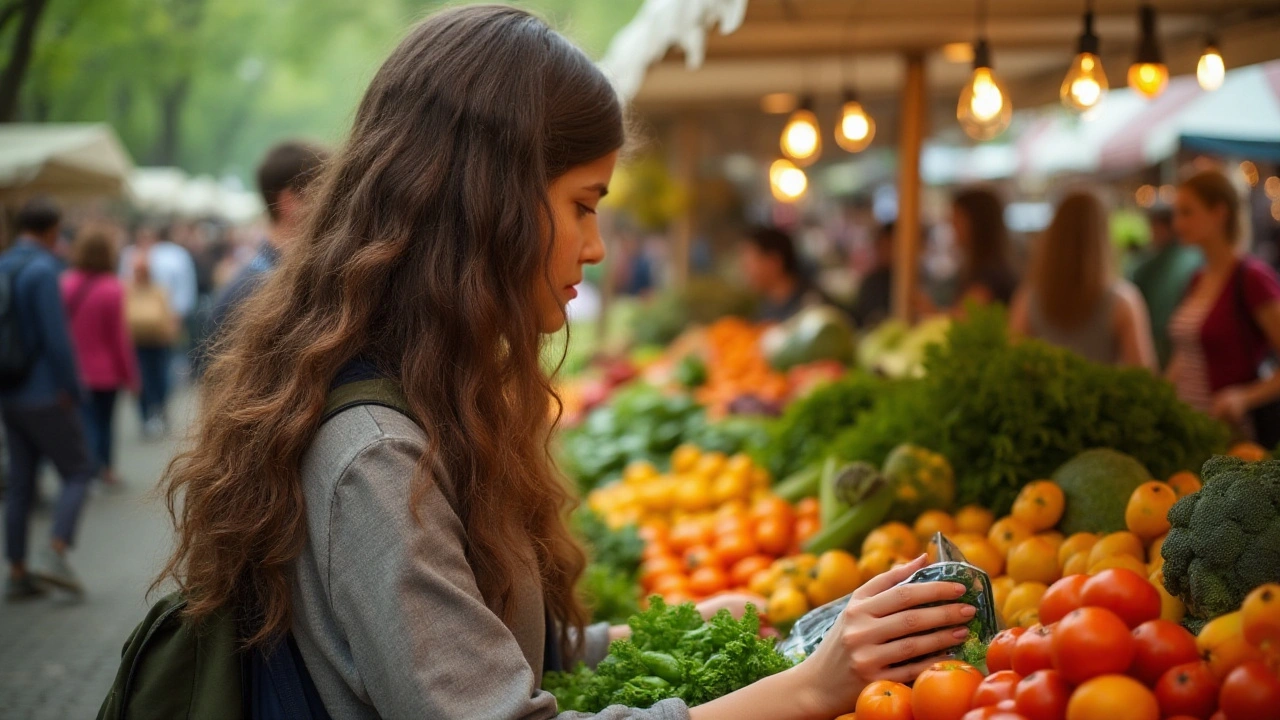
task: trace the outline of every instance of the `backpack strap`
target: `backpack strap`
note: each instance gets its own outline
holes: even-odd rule
[[[396,411],[416,422],[407,400],[399,384],[389,378],[379,377],[342,384],[330,390],[322,416],[322,424],[348,409],[359,406],[368,405],[382,406]]]

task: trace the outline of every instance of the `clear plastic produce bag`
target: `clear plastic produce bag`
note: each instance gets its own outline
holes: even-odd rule
[[[987,573],[968,562],[958,548],[940,532],[935,535],[928,548],[931,563],[913,574],[901,584],[929,582],[959,582],[969,589],[959,600],[974,606],[978,611],[969,623],[970,637],[953,649],[951,655],[984,668],[986,647],[1001,628],[992,590],[991,580]],[[778,650],[795,662],[803,660],[817,648],[849,601],[849,595],[812,610],[795,623],[789,636],[778,645]]]

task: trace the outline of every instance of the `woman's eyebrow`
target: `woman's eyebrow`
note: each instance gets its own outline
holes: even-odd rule
[[[601,183],[597,183],[586,187],[585,190],[592,190],[596,191],[601,199],[608,195],[609,191],[607,186]]]

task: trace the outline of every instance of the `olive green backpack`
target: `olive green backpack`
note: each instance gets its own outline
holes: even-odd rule
[[[223,609],[196,625],[182,615],[188,601],[179,593],[171,593],[155,603],[124,644],[120,668],[98,714],[98,720],[168,720],[179,717],[188,720],[248,720],[249,659],[240,642],[243,636],[233,613]],[[380,405],[412,417],[400,388],[388,379],[368,379],[342,385],[330,392],[321,423],[354,406]]]

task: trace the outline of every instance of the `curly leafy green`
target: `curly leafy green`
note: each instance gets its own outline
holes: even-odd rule
[[[968,320],[952,324],[947,345],[930,346],[925,357],[925,377],[885,386],[870,409],[859,416],[854,425],[833,440],[828,450],[844,459],[881,463],[892,449],[905,441],[942,453],[955,468],[958,504],[982,503],[1000,515],[1007,512],[1022,484],[1051,475],[1053,470],[1086,448],[1109,447],[1136,457],[1157,477],[1167,477],[1178,470],[1193,469],[1228,443],[1227,427],[1182,403],[1169,383],[1142,369],[1096,365],[1066,350],[1033,340],[1012,342],[1007,332],[1004,312],[996,307],[970,307]]]
[[[852,373],[842,378],[814,389],[810,394],[790,405],[781,417],[769,425],[767,441],[754,453],[757,460],[777,478],[785,477],[824,458],[829,442],[840,431],[851,426],[860,415],[870,408],[888,381],[864,373]]]
[[[581,664],[568,673],[546,673],[543,686],[557,698],[560,711],[598,712],[611,705],[645,708],[667,698],[681,698],[690,706],[705,703],[790,667],[792,663],[775,650],[773,640],[759,638],[760,622],[755,609],[749,606],[742,620],[734,620],[726,609],[705,622],[691,602],[671,607],[655,596],[649,609],[631,618],[632,638],[612,643],[609,654],[594,671]]]

